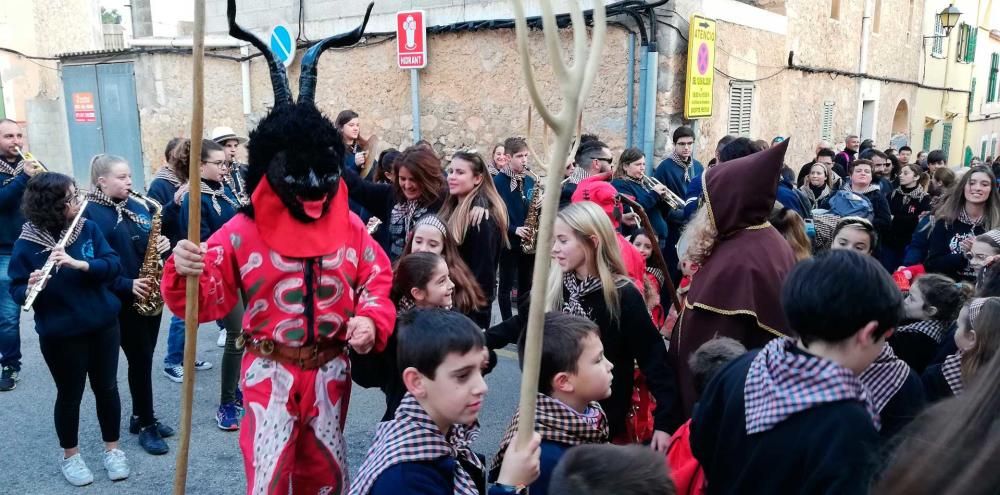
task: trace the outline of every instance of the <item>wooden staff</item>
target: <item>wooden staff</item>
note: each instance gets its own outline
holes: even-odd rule
[[[554,153],[549,156],[545,189],[552,192],[544,196],[536,243],[541,249],[533,268],[532,287],[522,370],[517,441],[518,448],[523,448],[530,441],[534,428],[544,317],[546,309],[546,283],[552,258],[545,253],[552,242],[552,230],[558,203],[562,174],[552,172],[563,169],[578,118],[599,66],[606,28],[604,3],[599,0],[594,0],[592,38],[591,47],[587,43],[587,29],[579,2],[569,2],[569,11],[572,23],[574,47],[574,65],[567,67],[562,57],[556,20],[549,0],[541,0],[544,38],[546,42],[549,60],[565,102],[559,114],[554,114],[547,109],[540,94],[528,53],[528,29],[522,0],[514,0],[517,47],[526,85],[532,102],[545,124],[554,130],[556,137]]]
[[[204,52],[205,0],[194,0],[194,24],[192,52],[192,75],[193,79],[191,137],[191,148],[189,164],[189,211],[187,239],[196,245],[200,245],[200,166],[202,147],[204,104]],[[188,276],[186,283],[185,324],[185,346],[183,360],[184,377],[182,387],[180,425],[180,440],[176,462],[173,494],[178,495],[185,494],[191,430],[191,417],[194,386],[196,349],[197,345],[199,276]]]

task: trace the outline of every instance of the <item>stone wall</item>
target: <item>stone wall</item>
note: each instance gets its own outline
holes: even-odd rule
[[[486,154],[493,144],[512,135],[525,135],[529,100],[521,73],[512,29],[471,33],[457,33],[430,37],[428,67],[420,73],[421,137],[433,143],[438,151],[446,155],[458,149],[476,149]],[[377,134],[383,143],[397,148],[411,145],[413,125],[410,106],[410,74],[395,67],[395,44],[385,43],[343,51],[330,51],[323,55],[318,71],[317,105],[332,119],[343,109],[353,109],[361,115],[362,136]],[[190,117],[190,56],[156,54],[140,56],[136,62],[136,81],[146,167],[158,167],[164,144],[174,135],[187,135]],[[251,116],[242,115],[240,67],[236,62],[207,58],[205,71],[206,133],[215,125],[227,125],[246,133],[264,114],[274,98],[263,58],[255,58],[251,64]],[[613,27],[608,30],[604,55],[590,98],[584,107],[584,131],[598,134],[618,151],[625,147],[627,33]],[[560,104],[540,32],[531,34],[532,56],[537,80],[550,105],[557,110]],[[543,149],[541,123],[536,112],[531,146],[539,152]],[[288,72],[294,94],[298,93],[299,59]],[[571,33],[566,29],[561,36],[563,47],[570,47]]]

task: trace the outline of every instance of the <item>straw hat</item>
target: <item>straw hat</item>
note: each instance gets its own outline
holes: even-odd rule
[[[215,127],[211,133],[211,139],[218,144],[222,144],[227,141],[235,139],[240,144],[244,144],[248,142],[248,138],[236,135],[232,128],[223,126],[221,127]]]

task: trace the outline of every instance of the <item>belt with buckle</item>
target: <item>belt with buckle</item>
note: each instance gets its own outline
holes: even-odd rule
[[[329,341],[309,346],[293,347],[278,343],[269,339],[255,339],[248,334],[244,333],[237,337],[235,344],[238,349],[244,349],[252,354],[263,358],[309,370],[318,368],[344,353],[345,348],[343,342],[335,341]]]

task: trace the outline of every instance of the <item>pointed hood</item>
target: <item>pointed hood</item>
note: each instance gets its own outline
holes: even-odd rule
[[[786,139],[780,143],[765,150],[734,160],[722,163],[710,169],[702,176],[705,201],[712,220],[720,236],[725,236],[745,228],[761,226],[766,223],[776,199],[776,193],[781,169],[790,139]]]

